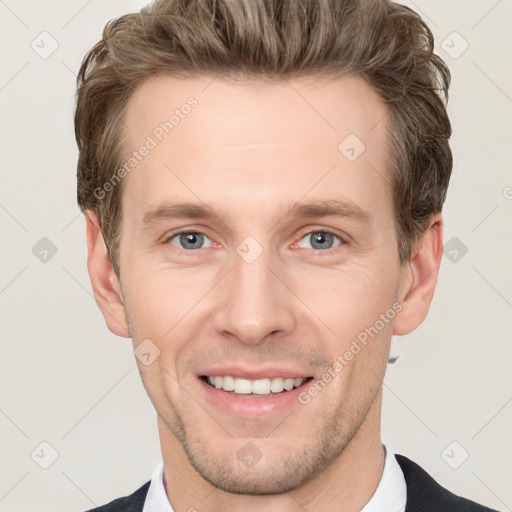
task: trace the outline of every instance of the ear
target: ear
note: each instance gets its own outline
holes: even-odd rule
[[[427,229],[418,241],[416,245],[409,263],[405,264],[402,273],[402,283],[399,295],[399,300],[402,305],[403,309],[396,315],[393,328],[393,335],[405,335],[417,328],[425,319],[428,313],[434,293],[443,251],[443,219],[441,214],[435,214],[431,219]]]
[[[96,214],[91,210],[85,210],[88,252],[87,267],[96,301],[105,319],[107,325],[110,331],[119,336],[130,338],[130,333],[124,307],[124,302],[121,287],[118,279],[115,273],[106,248],[101,228]]]

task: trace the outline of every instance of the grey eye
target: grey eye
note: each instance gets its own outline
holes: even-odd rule
[[[182,233],[179,233],[173,236],[170,240],[171,244],[183,249],[195,250],[203,248],[206,240],[209,240],[205,235],[199,232],[186,232]]]
[[[315,231],[308,234],[300,240],[310,244],[304,248],[311,248],[315,250],[329,249],[341,243],[341,239],[336,235],[327,231]],[[335,243],[337,239],[339,243]]]

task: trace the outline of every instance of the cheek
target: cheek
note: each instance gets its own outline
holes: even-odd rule
[[[305,266],[296,275],[293,288],[306,303],[312,312],[316,313],[336,334],[338,338],[346,341],[347,337],[357,336],[360,331],[374,324],[381,314],[385,314],[392,306],[396,298],[396,291],[399,275],[392,265],[386,265],[383,258],[366,258],[359,261],[353,260],[337,267],[323,267]]]
[[[130,282],[126,288],[129,296],[134,321],[139,328],[149,329],[160,338],[166,336],[180,322],[205,294],[211,286],[212,276],[194,269],[181,268],[177,269],[165,268],[160,268],[156,265],[149,263],[152,268],[146,271],[142,271],[134,266],[130,267]]]
[[[333,381],[332,392],[335,398],[332,403],[337,403],[341,396],[343,402],[349,401],[358,409],[360,403],[367,403],[366,397],[373,397],[380,387],[387,364],[392,328],[392,318],[382,320],[380,316],[381,312],[363,312],[355,308],[339,316],[337,337],[328,347],[333,363],[331,369],[336,375]]]
[[[219,279],[211,268],[209,272],[188,268],[172,269],[167,266],[163,268],[158,265],[149,265],[152,269],[142,271],[133,264],[130,268],[130,281],[124,288],[129,299],[129,314],[135,346],[147,339],[154,343],[159,352],[157,361],[149,366],[139,365],[142,377],[148,379],[149,383],[162,379],[169,382],[164,387],[174,388],[175,384],[173,377],[180,379],[183,369],[180,363],[197,349],[194,340],[201,339],[201,330],[207,328],[212,296],[212,285]]]

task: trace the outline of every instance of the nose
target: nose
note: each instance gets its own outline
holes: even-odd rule
[[[270,267],[269,259],[264,251],[255,261],[249,263],[239,256],[235,255],[234,267],[223,281],[221,291],[222,299],[215,315],[214,326],[219,333],[226,337],[233,337],[246,344],[257,344],[268,340],[270,334],[278,335],[292,332],[295,326],[296,320],[293,311],[293,294],[283,282],[286,282],[286,277]]]

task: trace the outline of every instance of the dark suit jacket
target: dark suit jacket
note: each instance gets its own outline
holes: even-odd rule
[[[472,501],[457,496],[442,487],[419,466],[404,456],[396,455],[397,460],[404,474],[407,487],[407,502],[405,512],[498,512],[498,511],[479,505]],[[142,512],[145,499],[150,485],[150,480],[129,496],[117,499],[103,506],[86,512]],[[381,511],[385,512],[395,512],[393,511]]]

